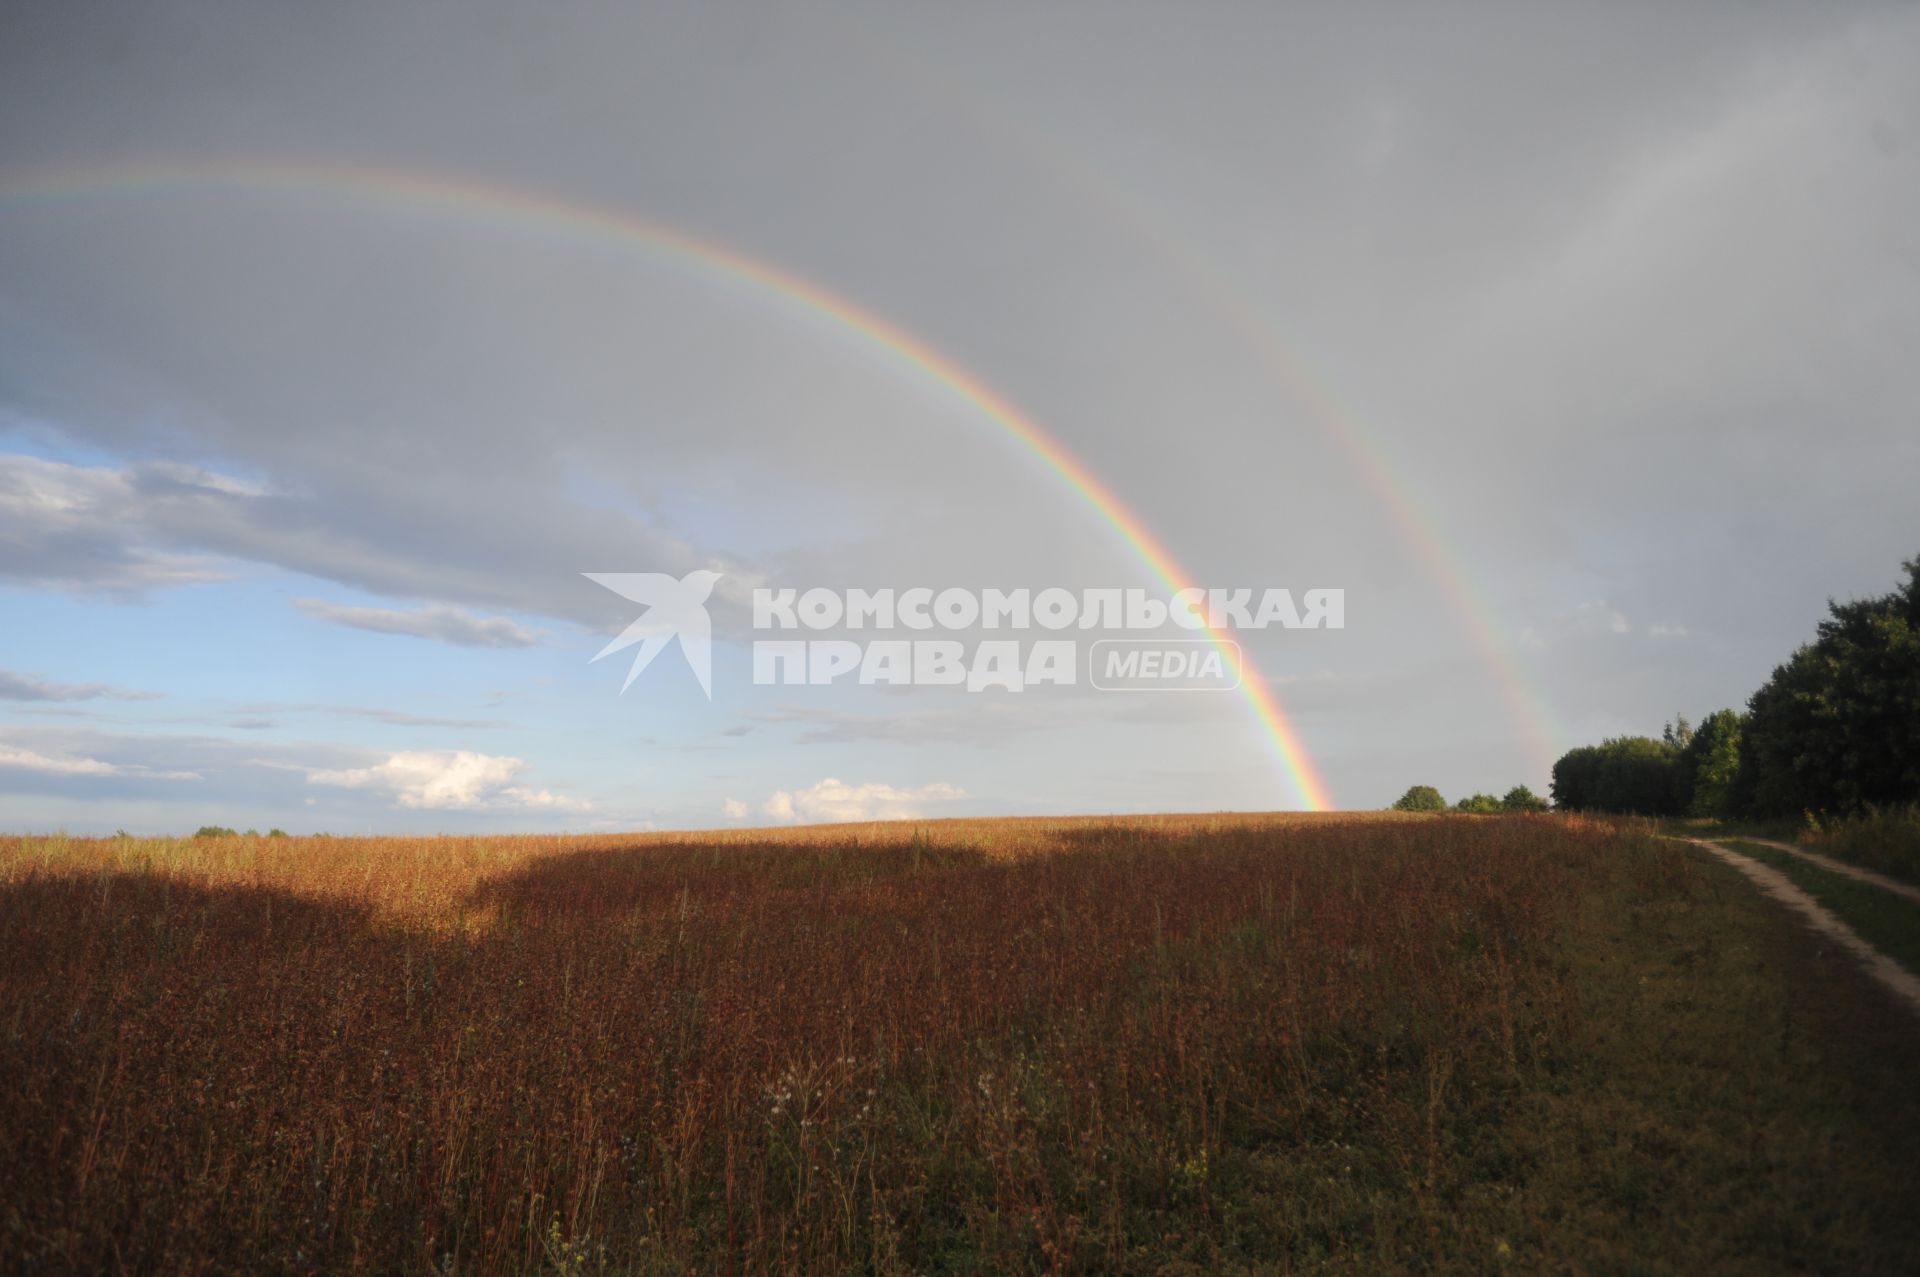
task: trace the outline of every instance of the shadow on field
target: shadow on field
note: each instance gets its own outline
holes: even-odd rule
[[[346,996],[363,974],[404,965],[408,949],[424,951],[429,943],[383,923],[368,906],[247,885],[203,886],[143,873],[113,873],[74,877],[38,877],[0,887],[0,987],[12,1008],[12,1034],[0,1043],[0,1074],[25,1079],[38,1052],[96,1060],[101,1052],[130,1059],[134,1050],[189,1056],[210,1051],[217,1041],[233,1059],[278,1048]]]
[[[81,876],[36,877],[0,885],[0,933],[10,945],[52,960],[68,950],[106,948],[129,958],[156,951],[165,956],[191,937],[191,947],[230,962],[237,952],[279,950],[302,943],[332,940],[344,934],[368,935],[378,930],[368,905],[301,895],[276,888],[245,885],[200,886],[158,874],[116,872]]]
[[[982,850],[910,841],[880,846],[841,844],[800,845],[768,839],[719,842],[682,841],[652,842],[628,848],[586,850],[542,857],[479,884],[466,900],[470,908],[501,907],[523,921],[544,914],[621,915],[664,913],[691,904],[747,897],[820,895],[977,869],[991,860]]]

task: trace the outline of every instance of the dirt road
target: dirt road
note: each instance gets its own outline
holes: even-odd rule
[[[1915,1014],[1920,1016],[1920,978],[1869,944],[1839,918],[1779,871],[1719,844],[1697,839],[1684,840],[1740,871],[1758,886],[1763,893],[1799,913],[1814,931],[1855,956],[1873,978],[1895,994]],[[1879,876],[1780,844],[1763,843],[1802,855],[1818,863],[1880,885],[1888,883]]]
[[[1829,871],[1844,875],[1889,891],[1920,905],[1920,887],[1809,850],[1792,844],[1759,838],[1739,837],[1733,841],[1743,841],[1789,853]]]

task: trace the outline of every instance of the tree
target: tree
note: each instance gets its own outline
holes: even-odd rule
[[[1600,745],[1575,748],[1556,761],[1552,775],[1554,805],[1563,809],[1660,816],[1681,814],[1685,810],[1688,785],[1679,750],[1666,741],[1643,737],[1622,737],[1607,740]]]
[[[1690,744],[1694,735],[1694,729],[1684,715],[1677,715],[1675,720],[1666,724],[1663,730],[1663,742],[1676,749],[1684,751]]]
[[[1501,809],[1510,812],[1543,812],[1548,810],[1549,803],[1532,792],[1529,787],[1521,784],[1510,789],[1500,801]]]
[[[1696,731],[1685,715],[1676,715],[1675,719],[1664,725],[1661,740],[1671,750],[1679,761],[1674,773],[1676,789],[1670,797],[1674,809],[1673,814],[1681,814],[1690,810],[1692,799],[1692,766],[1685,760]]]
[[[1907,579],[1886,597],[1833,604],[1813,643],[1802,647],[1753,695],[1740,743],[1736,799],[1746,815],[1791,816],[1805,811],[1839,813],[1920,801],[1920,557],[1903,564]]]
[[[1554,764],[1551,772],[1550,791],[1554,805],[1563,810],[1588,810],[1595,806],[1596,783],[1600,761],[1600,749],[1594,746],[1579,746],[1562,755]]]
[[[1392,806],[1393,811],[1430,812],[1445,811],[1448,806],[1438,790],[1431,786],[1423,785],[1413,785]]]
[[[1453,809],[1457,811],[1476,814],[1498,814],[1504,810],[1500,800],[1488,794],[1476,793],[1458,801]]]
[[[1688,810],[1691,816],[1725,818],[1735,814],[1740,761],[1740,744],[1745,716],[1733,710],[1719,710],[1703,719],[1683,752],[1683,763],[1691,778]]]

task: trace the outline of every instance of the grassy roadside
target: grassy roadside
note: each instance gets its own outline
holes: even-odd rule
[[[1799,839],[1825,854],[1911,883],[1920,884],[1920,804],[1903,807],[1871,810],[1846,819],[1827,823],[1817,834]]]
[[[1668,831],[1680,836],[1720,840],[1757,838],[1794,844],[1847,863],[1920,886],[1920,806],[1871,810],[1851,816],[1815,822],[1811,817],[1800,820],[1722,820],[1702,818],[1677,818],[1662,823]]]
[[[1912,971],[1920,972],[1920,907],[1872,884],[1834,872],[1783,851],[1736,837],[1724,841],[1738,851],[1779,871],[1848,924],[1868,942]]]
[[[1844,956],[1821,950],[1790,917],[1732,869],[1669,842],[1672,858],[1645,844],[1622,849],[1622,874],[1596,875],[1562,949],[1581,1010],[1558,1056],[1558,1069],[1515,1095],[1499,1134],[1525,1167],[1523,1193],[1537,1228],[1515,1269],[1652,1273],[1903,1272],[1920,1265],[1920,1191],[1912,1187],[1912,1150],[1920,1136],[1920,1095],[1910,1082],[1920,1055],[1920,1029]]]

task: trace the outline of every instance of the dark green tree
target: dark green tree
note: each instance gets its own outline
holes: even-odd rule
[[[1623,737],[1571,750],[1554,763],[1552,789],[1555,806],[1564,809],[1658,816],[1684,813],[1688,786],[1680,751],[1666,741],[1643,737]]]
[[[1438,790],[1431,786],[1423,785],[1413,785],[1392,806],[1392,810],[1401,811],[1431,812],[1447,810],[1447,804]]]
[[[1550,781],[1550,793],[1555,806],[1563,810],[1588,810],[1594,807],[1600,756],[1600,748],[1593,746],[1579,746],[1562,755],[1553,765]]]
[[[1745,716],[1734,710],[1719,710],[1704,718],[1683,751],[1683,764],[1690,777],[1689,814],[1702,817],[1725,818],[1735,814],[1740,761],[1740,745]]]
[[[1545,812],[1549,806],[1547,801],[1533,793],[1528,786],[1521,784],[1510,789],[1500,801],[1502,809],[1509,812]]]
[[[1879,598],[1830,605],[1830,617],[1820,623],[1816,641],[1799,649],[1752,697],[1739,748],[1740,768],[1735,794],[1746,815],[1791,816],[1804,812],[1845,813],[1920,800],[1920,558],[1902,564],[1907,578],[1894,592]]]

